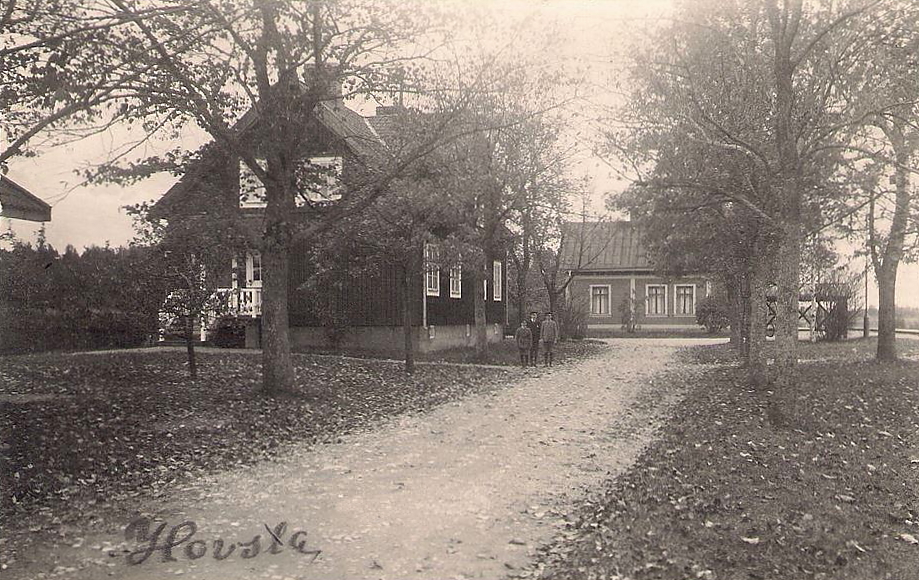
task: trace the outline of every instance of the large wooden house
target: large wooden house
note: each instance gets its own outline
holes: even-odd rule
[[[397,349],[402,343],[402,308],[399,289],[401,272],[397,266],[382,266],[373,274],[359,275],[343,285],[318,287],[306,283],[316,270],[310,258],[310,248],[302,245],[290,250],[289,317],[291,347],[330,346],[384,350]],[[347,195],[348,173],[367,166],[387,143],[385,136],[392,126],[389,108],[379,107],[375,116],[363,117],[338,99],[319,103],[310,116],[311,137],[303,153],[303,162],[324,168],[322,182],[310,195],[310,200],[333,204]],[[425,248],[426,272],[412,276],[411,317],[417,350],[426,351],[473,344],[475,335],[472,276],[460,267],[441,269],[436,264],[437,247],[433,244]],[[257,246],[264,224],[265,199],[247,165],[225,154],[191,170],[152,207],[154,217],[171,218],[199,210],[201,206],[213,203],[214,192],[238,214]],[[257,249],[236,255],[228,249],[225,269],[218,273],[220,290],[231,295],[232,315],[246,326],[245,343],[248,348],[260,346],[262,261]],[[486,317],[489,341],[502,340],[507,317],[506,268],[504,258],[492,262],[495,283],[486,290]],[[258,125],[257,115],[250,110],[234,128],[242,133]],[[340,315],[333,329],[319,315],[321,307],[334,307]]]
[[[637,331],[687,331],[701,328],[696,323],[696,309],[700,300],[711,292],[710,284],[703,275],[668,276],[655,270],[643,243],[643,230],[639,224],[627,221],[606,222],[572,222],[564,224],[561,268],[573,277],[566,291],[568,297],[581,305],[587,312],[588,334],[595,335],[631,328]]]

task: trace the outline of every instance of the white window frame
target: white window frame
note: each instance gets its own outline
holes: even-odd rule
[[[296,207],[303,207],[309,202],[325,202],[341,200],[341,177],[343,169],[343,158],[339,156],[314,156],[305,160],[312,165],[330,167],[334,170],[325,175],[326,185],[316,192],[307,192],[306,196],[296,195],[294,200]],[[239,185],[240,191],[239,208],[262,209],[267,206],[267,200],[265,187],[244,161],[239,159]],[[254,184],[252,192],[246,197],[250,199],[243,200],[242,195],[246,181]],[[256,158],[256,162],[263,168],[267,168],[267,161],[263,158]]]
[[[462,265],[457,265],[452,267],[451,268],[449,274],[449,294],[451,298],[462,298]]]
[[[590,308],[590,316],[611,316],[611,285],[607,284],[597,284],[595,285],[589,285],[589,290],[588,301]],[[598,313],[594,311],[593,294],[593,288],[606,288],[606,303],[607,313]]]
[[[239,159],[239,207],[244,208],[257,209],[267,207],[267,195],[264,185],[248,166],[243,159]],[[254,189],[249,195],[250,200],[243,200],[244,183],[248,180],[252,180],[254,184]],[[256,162],[265,169],[267,163],[264,158],[256,158]]]
[[[646,284],[645,293],[645,304],[646,316],[653,317],[664,317],[668,316],[668,286],[665,284]],[[651,301],[650,300],[650,288],[663,288],[663,299],[664,313],[651,313],[650,308]]]
[[[674,314],[677,316],[695,316],[697,303],[696,299],[697,293],[695,284],[676,284],[674,287]],[[688,313],[681,312],[679,302],[679,289],[687,287],[692,288],[691,296],[692,304],[691,302],[692,311]]]
[[[495,260],[493,263],[493,301],[500,302],[503,298],[503,265],[501,261]]]
[[[296,207],[304,207],[308,201],[313,203],[322,202],[336,201],[341,199],[341,177],[343,169],[343,158],[340,156],[318,156],[310,157],[307,161],[311,165],[334,169],[324,176],[326,183],[324,186],[320,187],[320,191],[308,191],[305,197],[296,194],[295,201]]]
[[[436,263],[438,256],[437,246],[430,244],[425,244],[424,248],[425,270],[425,292],[427,296],[440,297],[440,270]]]
[[[260,252],[256,251],[246,253],[246,287],[251,288],[262,288],[263,268]],[[256,279],[256,274],[258,275],[258,279]]]

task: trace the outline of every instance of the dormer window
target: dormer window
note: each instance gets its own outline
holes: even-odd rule
[[[306,159],[296,168],[295,177],[297,186],[294,196],[295,207],[302,207],[308,204],[336,201],[341,198],[341,180],[343,161],[341,156],[317,156]],[[268,202],[264,185],[244,161],[240,160],[239,167],[239,183],[240,187],[239,208],[265,208]],[[259,166],[265,169],[267,164],[265,159],[256,159]]]
[[[343,159],[339,156],[317,156],[308,158],[298,169],[296,177],[298,186],[295,201],[297,206],[301,207],[309,203],[319,203],[339,200],[341,196],[341,180],[343,165]]]

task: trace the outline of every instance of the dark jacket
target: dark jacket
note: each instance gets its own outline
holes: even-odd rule
[[[525,326],[523,327],[519,327],[515,333],[515,338],[518,348],[523,349],[530,349],[533,343],[531,330]]]
[[[540,340],[540,323],[538,320],[534,321],[527,318],[526,325],[530,329],[532,336],[532,340],[534,345],[538,344]]]

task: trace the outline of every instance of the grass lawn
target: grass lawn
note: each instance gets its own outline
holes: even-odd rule
[[[506,338],[502,342],[490,344],[484,358],[477,358],[473,348],[456,348],[427,353],[416,353],[416,360],[429,362],[476,363],[509,366],[519,366],[519,353],[514,339]],[[600,341],[588,339],[582,340],[568,340],[557,343],[555,348],[554,363],[560,363],[582,359],[604,351],[609,348]],[[367,351],[351,349],[335,350],[317,348],[306,351],[312,353],[333,353],[368,358],[404,359],[403,350],[396,349],[389,351]]]
[[[912,360],[882,366],[870,360],[877,341],[870,339],[834,344],[802,344],[802,363],[797,373],[795,410],[797,423],[790,427],[775,428],[766,416],[771,393],[751,391],[740,368],[720,363],[731,360],[727,345],[694,348],[688,355],[715,364],[701,377],[664,427],[659,440],[646,450],[635,466],[572,515],[569,527],[540,556],[541,577],[556,579],[839,579],[919,579],[919,341],[898,340],[901,353]]]

